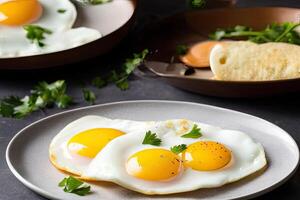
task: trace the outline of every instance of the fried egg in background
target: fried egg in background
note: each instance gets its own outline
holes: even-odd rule
[[[101,37],[101,34],[96,30],[84,27],[72,28],[77,16],[77,12],[75,6],[68,0],[0,0],[0,58],[6,58],[13,57],[34,55],[59,51],[69,49],[89,42],[97,39]],[[37,25],[43,28],[50,30],[52,34],[44,34],[45,39],[43,39],[44,46],[42,48],[36,44],[31,42],[26,36],[26,32],[23,26],[28,24]],[[57,12],[64,9],[63,13]]]
[[[55,136],[51,142],[49,148],[49,156],[52,164],[59,169],[80,176],[97,154],[109,143],[117,138],[138,130],[142,130],[146,129],[144,122],[140,122],[116,119],[114,120],[98,116],[86,116],[70,123]]]
[[[256,143],[247,135],[239,131],[227,130],[212,126],[200,123],[196,123],[186,120],[170,120],[159,122],[152,122],[147,124],[147,130],[140,131],[134,131],[121,137],[117,138],[106,145],[99,154],[95,157],[84,171],[82,177],[85,179],[113,182],[131,190],[146,194],[166,194],[184,192],[190,191],[202,188],[208,188],[219,187],[227,183],[233,182],[245,177],[263,168],[266,164],[265,154],[262,145]],[[148,130],[157,134],[162,141],[160,146],[145,145],[141,144]],[[203,136],[199,138],[185,138],[180,137],[191,130],[195,123],[202,131]],[[187,144],[187,149],[178,155],[170,151],[170,147],[180,144]]]

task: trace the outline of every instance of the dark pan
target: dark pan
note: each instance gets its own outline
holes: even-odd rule
[[[182,89],[202,94],[214,96],[227,97],[261,97],[281,94],[300,91],[300,78],[287,80],[265,81],[220,81],[212,79],[213,75],[209,68],[195,70],[197,73],[191,73],[191,70],[187,68],[176,59],[174,61],[175,50],[177,45],[182,44],[190,45],[197,42],[207,40],[209,33],[219,28],[231,27],[237,25],[244,25],[252,27],[255,29],[261,29],[274,22],[299,22],[300,18],[300,9],[293,8],[273,7],[262,7],[258,8],[238,8],[216,9],[191,11],[175,15],[162,20],[154,24],[147,29],[142,37],[142,46],[149,48],[153,53],[149,58],[146,67],[170,84]],[[170,65],[170,62],[176,63]]]
[[[4,58],[0,59],[0,69],[6,69],[10,70],[15,69],[21,70],[26,69],[33,69],[53,67],[74,63],[103,54],[108,52],[122,40],[127,34],[131,24],[133,24],[136,7],[136,0],[115,0],[106,4],[91,6],[87,6],[77,5],[77,17],[75,27],[79,27],[82,26],[96,29],[104,36],[99,39],[81,46],[74,48],[57,52],[39,55],[13,58]]]

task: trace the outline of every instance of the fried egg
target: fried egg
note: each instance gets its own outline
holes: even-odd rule
[[[0,3],[0,58],[4,58],[24,56],[34,55],[54,52],[69,49],[95,40],[101,37],[101,34],[96,30],[84,27],[71,28],[75,22],[77,15],[76,7],[68,0],[1,0]],[[31,42],[26,35],[27,33],[24,26],[29,24],[39,26],[48,30],[52,33],[44,33],[42,41],[46,45],[40,46]]]
[[[145,123],[125,120],[114,120],[97,116],[86,116],[70,123],[57,134],[50,143],[49,150],[49,156],[52,164],[59,169],[71,173],[80,177],[83,172],[98,153],[102,151],[105,146],[115,139],[123,136],[136,130],[144,130]]]
[[[182,119],[157,122],[148,122],[142,127],[115,139],[105,146],[90,163],[88,167],[83,171],[82,178],[86,179],[113,182],[131,190],[146,194],[167,194],[191,191],[203,188],[210,188],[219,187],[227,183],[233,182],[243,178],[263,168],[267,164],[266,160],[264,150],[261,144],[257,143],[246,134],[240,131],[226,130],[209,125]],[[142,144],[147,131],[154,133],[163,141],[159,146],[155,146],[147,144]],[[191,131],[196,124],[201,130],[202,136],[198,138],[187,138],[181,137]],[[187,147],[184,151],[178,154],[171,151],[170,148],[184,143]]]

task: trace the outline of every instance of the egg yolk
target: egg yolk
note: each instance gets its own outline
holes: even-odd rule
[[[230,162],[231,158],[231,151],[222,144],[216,142],[210,141],[201,141],[192,144],[188,146],[186,150],[183,152],[182,157],[185,166],[191,168],[195,170],[203,171],[207,171],[216,170],[221,168],[225,166]]]
[[[36,20],[41,16],[42,12],[42,7],[38,1],[39,0],[9,0],[5,2],[0,4],[0,25],[15,26],[19,26],[27,24],[32,22]]]
[[[69,140],[68,145],[68,149],[72,152],[81,156],[92,158],[94,158],[101,150],[103,148],[112,140],[119,136],[124,135],[124,132],[115,129],[109,128],[93,128],[95,129],[90,129],[82,132],[74,136]]]
[[[126,169],[128,174],[141,179],[153,181],[162,181],[169,180],[173,178],[179,174],[182,168],[182,163],[180,157],[169,150],[159,148],[157,149],[146,149],[138,152],[132,155],[127,161],[126,165]]]
[[[187,65],[193,67],[200,67],[198,68],[205,67],[209,67],[210,65],[209,61],[210,55],[210,53],[212,49],[216,44],[220,44],[220,42],[214,41],[206,41],[208,42],[203,42],[196,44],[190,48],[186,55],[180,57],[180,60]]]

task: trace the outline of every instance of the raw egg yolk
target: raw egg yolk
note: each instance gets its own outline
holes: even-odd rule
[[[158,148],[156,149],[146,149],[138,152],[132,155],[127,161],[126,165],[126,169],[128,174],[141,179],[153,181],[162,181],[169,180],[173,178],[179,174],[182,168],[182,164],[181,160],[179,156],[170,151],[165,149]]]
[[[185,166],[196,170],[203,171],[207,171],[216,170],[221,168],[225,166],[230,162],[231,158],[231,151],[228,149],[222,144],[216,142],[210,141],[201,141],[192,144],[188,146],[186,150],[183,152],[182,157]]]
[[[220,44],[220,42],[214,41],[206,41],[208,42],[203,42],[196,44],[189,49],[186,55],[181,56],[180,59],[182,62],[189,66],[194,67],[200,67],[198,68],[205,67],[209,67],[210,65],[209,61],[210,55],[210,53],[212,49],[216,44]]]
[[[0,25],[17,26],[19,26],[27,24],[32,22],[36,20],[41,16],[42,12],[42,7],[39,2],[38,0],[9,0],[5,2],[0,4]]]
[[[92,158],[94,158],[101,150],[103,148],[112,140],[120,136],[124,135],[124,132],[115,129],[109,128],[93,128],[95,129],[90,129],[82,132],[74,136],[69,140],[68,145],[68,149],[72,152],[81,156]]]

